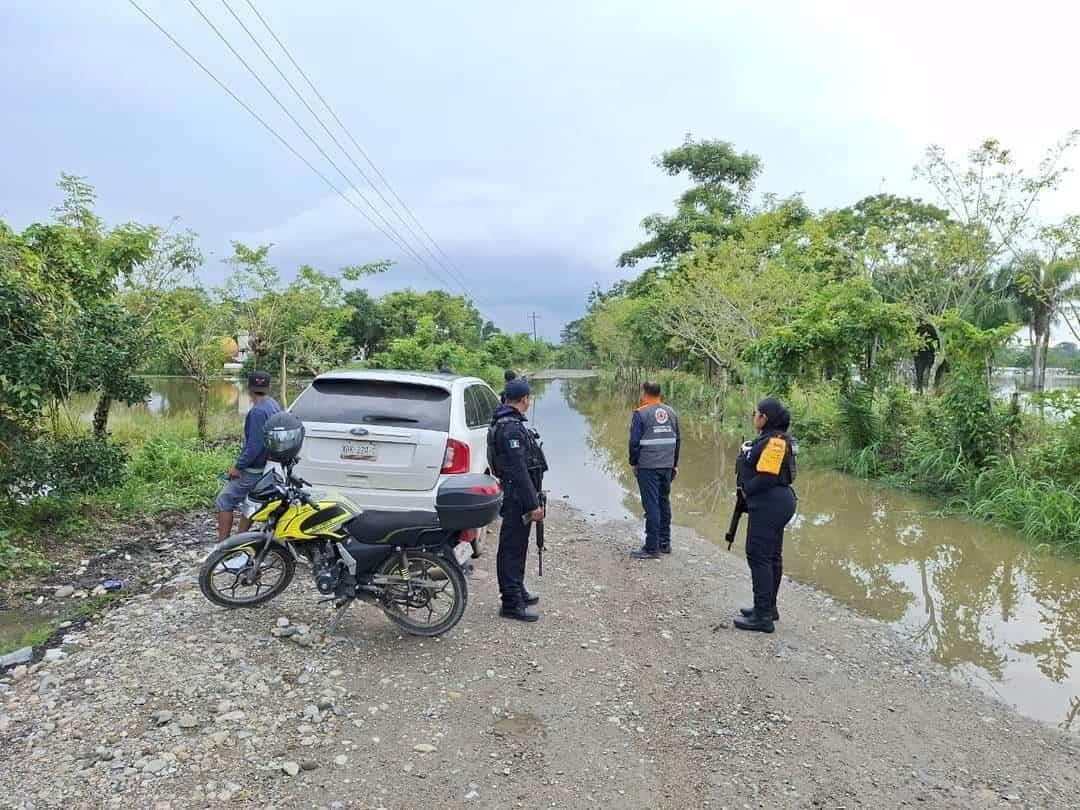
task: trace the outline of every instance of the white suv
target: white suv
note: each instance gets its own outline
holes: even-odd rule
[[[404,371],[363,370],[330,372],[317,377],[293,403],[289,409],[305,423],[306,435],[297,474],[311,483],[315,492],[338,492],[361,508],[396,510],[433,510],[437,488],[446,475],[486,472],[486,445],[487,428],[500,399],[482,379]]]

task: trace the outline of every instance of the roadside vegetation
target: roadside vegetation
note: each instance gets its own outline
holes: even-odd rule
[[[627,383],[658,375],[679,404],[741,428],[755,398],[769,393],[791,402],[797,434],[809,457],[852,473],[935,494],[953,509],[1019,529],[1037,542],[1080,551],[1080,393],[1045,390],[1048,365],[1077,369],[1076,343],[1050,344],[1054,329],[1064,329],[1080,342],[1080,215],[1046,223],[1038,217],[1039,203],[1060,186],[1075,134],[1052,148],[1034,171],[1024,171],[1002,144],[988,139],[959,162],[934,146],[915,171],[937,194],[934,202],[879,193],[837,210],[813,211],[798,195],[753,197],[762,160],[725,142],[688,140],[658,158],[659,169],[691,181],[672,214],[645,217],[646,241],[622,254],[619,263],[638,275],[590,295],[586,316],[566,326],[563,355]],[[992,372],[1003,365],[1028,367],[1034,390],[1029,402],[994,398]],[[1027,345],[1011,343],[1018,333]]]
[[[346,365],[435,371],[446,368],[501,384],[503,368],[541,368],[553,354],[552,346],[523,334],[502,334],[469,300],[440,291],[401,290],[375,298],[362,284],[374,275],[393,271],[387,260],[358,264],[329,273],[301,265],[287,282],[272,262],[271,247],[234,243],[221,286],[209,287],[201,281],[204,259],[195,234],[177,227],[128,223],[108,227],[95,212],[95,190],[82,178],[64,175],[59,182],[60,202],[50,219],[17,232],[0,220],[0,444],[0,580],[43,572],[74,543],[109,545],[113,527],[138,515],[209,506],[220,484],[217,477],[236,458],[240,418],[210,412],[210,384],[222,376],[223,364],[238,352],[238,338],[245,336],[250,353],[241,374],[257,366],[271,371],[284,399],[287,381]],[[151,393],[145,374],[175,374],[192,380],[200,394],[195,414],[163,418],[137,408],[114,413],[117,404],[140,406]]]

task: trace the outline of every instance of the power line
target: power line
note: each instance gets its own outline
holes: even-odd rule
[[[327,135],[386,206],[409,232],[412,237],[448,275],[458,286],[462,286],[463,279],[459,280],[413,229],[360,166],[349,151],[345,148],[327,125],[263,46],[244,21],[226,0],[221,0],[226,9],[243,30],[266,59]],[[468,294],[467,289],[461,288]],[[380,218],[385,220],[380,213]]]
[[[404,249],[398,241],[384,231],[377,222],[306,157],[300,152],[266,120],[232,90],[212,71],[149,13],[134,0],[128,0],[129,4],[137,11],[182,53],[187,57],[221,89],[276,139],[285,148],[323,181],[325,185],[359,213],[381,234],[397,247]],[[417,255],[423,269],[441,286],[443,282]],[[404,251],[415,256],[415,251]]]
[[[372,170],[419,229],[456,272],[459,278],[465,283],[464,276],[447,253],[425,228],[410,208],[400,196],[340,118],[333,108],[294,58],[289,50],[254,4],[253,0],[246,0],[248,5],[306,83]]]
[[[537,340],[537,326],[536,321],[541,318],[534,312],[527,316],[527,320],[532,320],[533,334],[534,342],[538,341]]]
[[[188,0],[189,4],[226,46],[267,93],[319,152],[330,164],[371,210],[390,230],[395,236],[389,234],[370,219],[368,219],[380,232],[414,258],[441,284],[441,282],[421,255],[408,243],[385,217],[368,199],[352,180],[328,154],[278,97],[217,27],[202,10],[194,0]]]
[[[346,194],[340,189],[303,155],[298,151],[271,125],[248,105],[154,18],[134,0],[127,1],[170,41],[175,46],[190,59],[229,96],[279,141],[287,149],[304,164],[348,204],[357,210],[378,231],[399,247],[398,243],[381,229],[377,223]],[[432,273],[433,278],[441,285],[442,281]]]
[[[300,153],[264,119],[242,100],[197,58],[189,51],[149,14],[133,0],[127,1],[165,36],[174,45],[189,58],[225,92],[266,129],[284,146],[328,185],[334,191],[355,207],[354,203],[330,180],[317,168]],[[361,214],[367,215],[361,210]],[[373,226],[377,223],[371,222]]]

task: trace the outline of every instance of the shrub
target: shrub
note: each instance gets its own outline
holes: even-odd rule
[[[15,545],[11,540],[13,532],[9,531],[0,531],[0,580],[11,578],[24,573],[47,573],[50,567],[47,561],[36,551]]]
[[[9,498],[25,502],[45,494],[63,496],[85,494],[122,483],[126,476],[128,457],[126,450],[120,445],[109,440],[90,436],[76,436],[59,438],[45,437],[16,445],[8,461],[0,472],[0,488]]]

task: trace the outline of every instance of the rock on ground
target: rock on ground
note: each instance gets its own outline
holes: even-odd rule
[[[404,638],[374,607],[353,606],[332,638],[324,634],[331,613],[302,574],[281,598],[258,610],[227,611],[214,607],[190,586],[132,599],[67,638],[64,657],[7,673],[0,695],[0,808],[100,807],[414,808],[421,805],[486,808],[997,807],[1080,807],[1075,738],[1020,717],[945,674],[881,624],[857,617],[810,588],[786,583],[781,594],[783,619],[775,636],[736,633],[727,620],[749,592],[744,560],[678,530],[674,556],[652,564],[633,563],[626,555],[639,541],[638,522],[588,523],[559,503],[549,516],[544,579],[538,580],[530,557],[528,585],[542,596],[540,623],[531,626],[499,620],[492,547],[469,578],[469,603],[463,622],[443,639]],[[308,625],[308,647],[271,633],[287,615],[290,627]]]

